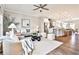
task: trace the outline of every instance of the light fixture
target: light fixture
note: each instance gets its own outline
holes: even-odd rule
[[[41,13],[43,9],[44,10],[50,10],[48,8],[44,8],[48,5],[46,4],[41,4],[37,5],[32,5],[36,7],[36,8],[32,10],[39,10]]]

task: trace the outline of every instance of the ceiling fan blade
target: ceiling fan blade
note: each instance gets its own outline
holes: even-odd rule
[[[38,8],[34,9],[32,10],[35,10],[40,9]]]
[[[42,9],[46,10],[50,10],[47,8],[42,8]]]
[[[39,7],[41,6],[34,5],[32,6]]]
[[[48,5],[46,4],[45,3],[42,7],[42,8]]]

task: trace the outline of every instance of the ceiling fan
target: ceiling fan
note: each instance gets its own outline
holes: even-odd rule
[[[38,8],[32,9],[35,10],[41,9],[40,10],[41,13],[43,8],[43,10],[50,10],[48,8],[44,8],[48,5],[46,4],[41,4],[37,5],[32,5]]]

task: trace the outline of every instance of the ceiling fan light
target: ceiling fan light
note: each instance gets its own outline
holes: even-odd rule
[[[42,12],[42,10],[39,11]]]

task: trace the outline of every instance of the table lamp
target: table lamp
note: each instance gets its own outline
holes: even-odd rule
[[[16,25],[13,23],[11,23],[8,28],[12,30],[11,31],[10,36],[13,37],[14,35],[14,29],[16,29]]]

